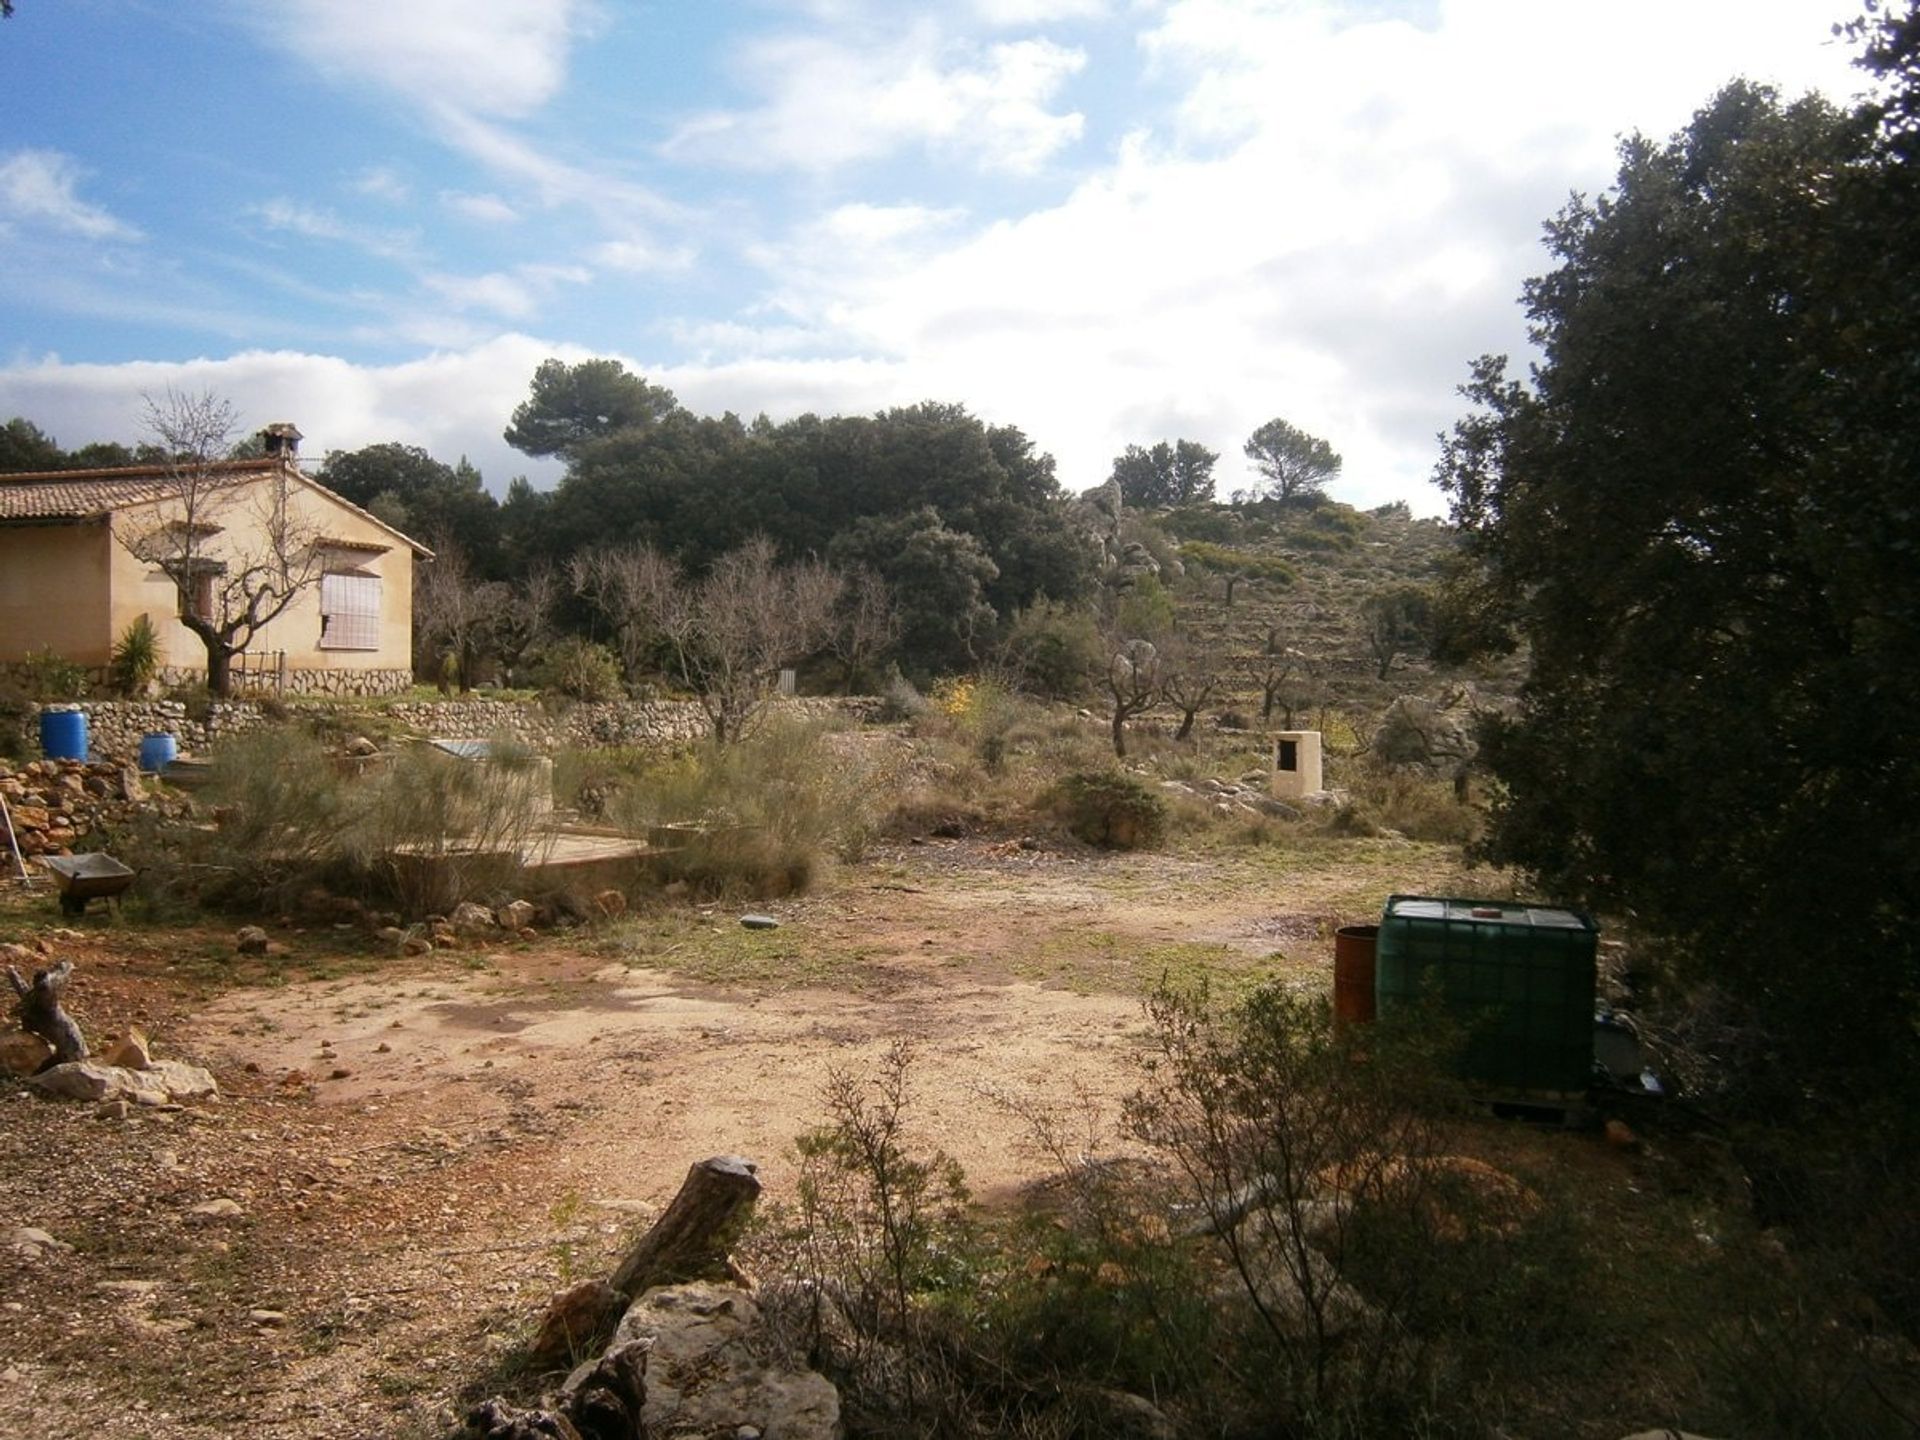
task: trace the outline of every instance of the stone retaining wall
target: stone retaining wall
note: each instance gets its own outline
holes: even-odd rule
[[[484,739],[506,734],[539,751],[616,746],[668,748],[703,737],[710,729],[704,710],[694,701],[639,701],[578,704],[550,711],[538,703],[469,699],[432,702],[393,702],[372,713],[362,706],[332,705],[307,699],[291,707],[295,716],[327,716],[341,729],[356,730],[375,713],[420,734],[439,738]],[[84,701],[77,706],[88,715],[90,752],[95,758],[128,761],[136,758],[143,735],[158,732],[175,734],[181,753],[203,753],[219,738],[272,723],[259,702],[235,700],[208,704],[194,719],[179,701]],[[869,697],[792,699],[775,702],[782,712],[811,718],[869,720],[880,702]],[[35,707],[22,725],[22,753],[37,755],[40,750],[39,710]]]
[[[236,664],[232,688],[238,691],[259,691],[292,696],[299,695],[373,697],[398,694],[410,688],[415,680],[411,669],[289,669],[282,675],[275,670],[244,670]],[[206,677],[205,666],[191,667],[163,667],[156,678],[163,688],[203,685]]]

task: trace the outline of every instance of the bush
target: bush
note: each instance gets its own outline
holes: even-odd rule
[[[618,699],[623,693],[619,661],[607,647],[571,635],[550,647],[538,668],[537,676],[540,689],[587,703]]]
[[[148,616],[143,613],[124,629],[111,654],[110,680],[113,687],[119,694],[131,698],[143,698],[158,673],[160,664],[158,636]]]
[[[77,701],[86,698],[90,687],[91,678],[87,668],[67,660],[48,646],[27,655],[20,668],[21,681],[30,697],[42,703],[61,703]]]
[[[1035,695],[1052,700],[1075,700],[1086,693],[1105,661],[1094,616],[1083,606],[1071,606],[1042,598],[1015,614],[1004,649],[1006,667],[1014,680]]]
[[[296,727],[268,726],[225,740],[215,748],[207,795],[216,824],[195,843],[188,859],[205,899],[242,908],[280,907],[316,884],[342,891],[370,890],[390,896],[410,913],[444,912],[462,899],[491,899],[512,880],[534,848],[545,813],[536,796],[545,786],[534,756],[502,741],[485,761],[463,760],[424,745],[405,747],[374,772],[348,779],[320,738]]]
[[[1090,844],[1113,849],[1154,848],[1165,836],[1168,810],[1164,800],[1135,777],[1116,771],[1087,771],[1069,774],[1060,781],[1052,793],[1052,805],[1074,835]]]
[[[340,857],[343,839],[353,824],[346,790],[323,743],[308,732],[289,727],[267,726],[224,739],[214,749],[206,794],[216,823],[212,831],[204,832],[193,856],[207,877],[207,898],[242,908],[273,906],[308,885]]]
[[[767,897],[806,889],[826,856],[857,857],[873,834],[878,796],[891,787],[877,783],[876,768],[855,749],[855,738],[836,736],[819,726],[776,718],[743,741],[724,746],[704,744],[647,772],[645,782],[623,790],[610,801],[610,815],[622,828],[663,842],[662,878],[684,881],[701,894]]]
[[[340,853],[352,870],[369,877],[411,914],[444,913],[463,899],[498,899],[538,849],[544,833],[550,770],[528,748],[503,738],[492,740],[486,759],[459,758],[422,743],[404,747],[355,793],[350,824],[342,831]]]

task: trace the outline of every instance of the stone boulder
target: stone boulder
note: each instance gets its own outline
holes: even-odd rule
[[[698,1282],[646,1290],[621,1320],[610,1349],[651,1340],[644,1415],[647,1435],[736,1435],[751,1431],[772,1440],[837,1440],[841,1433],[839,1395],[833,1384],[815,1372],[789,1370],[769,1358],[760,1307],[745,1290],[722,1284]]]
[[[462,901],[455,907],[449,919],[454,931],[464,934],[479,934],[496,929],[496,919],[493,911],[487,907],[470,901]]]
[[[517,899],[495,909],[494,917],[499,926],[516,934],[532,927],[537,916],[537,908],[528,901]]]
[[[26,1082],[50,1097],[95,1101],[122,1099],[148,1105],[189,1102],[217,1096],[219,1088],[209,1070],[174,1060],[153,1060],[146,1070],[132,1070],[94,1060],[80,1060],[57,1065],[29,1078]]]

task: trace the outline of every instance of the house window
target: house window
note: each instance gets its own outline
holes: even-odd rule
[[[214,574],[210,568],[202,568],[188,578],[187,585],[180,595],[183,619],[189,615],[210,621],[214,619]]]
[[[328,573],[322,576],[320,601],[321,625],[319,648],[327,650],[377,650],[380,646],[381,584],[379,576],[364,574]]]

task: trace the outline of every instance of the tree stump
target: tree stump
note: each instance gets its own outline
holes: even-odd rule
[[[80,1028],[61,1006],[59,995],[71,976],[73,967],[70,961],[63,961],[50,968],[37,970],[30,986],[12,965],[6,967],[8,978],[18,998],[19,1021],[22,1028],[46,1041],[53,1049],[52,1063],[57,1064],[86,1059],[89,1051]]]
[[[584,1281],[556,1295],[550,1302],[527,1354],[534,1364],[547,1369],[563,1366],[605,1344],[630,1304],[649,1288],[692,1280],[734,1278],[726,1250],[751,1213],[761,1189],[756,1166],[741,1157],[717,1156],[694,1164],[670,1206],[630,1250],[608,1282]]]
[[[727,1249],[751,1214],[761,1189],[755,1164],[739,1156],[716,1156],[694,1164],[668,1209],[634,1246],[612,1275],[609,1284],[632,1301],[650,1287],[699,1279],[731,1278]]]

